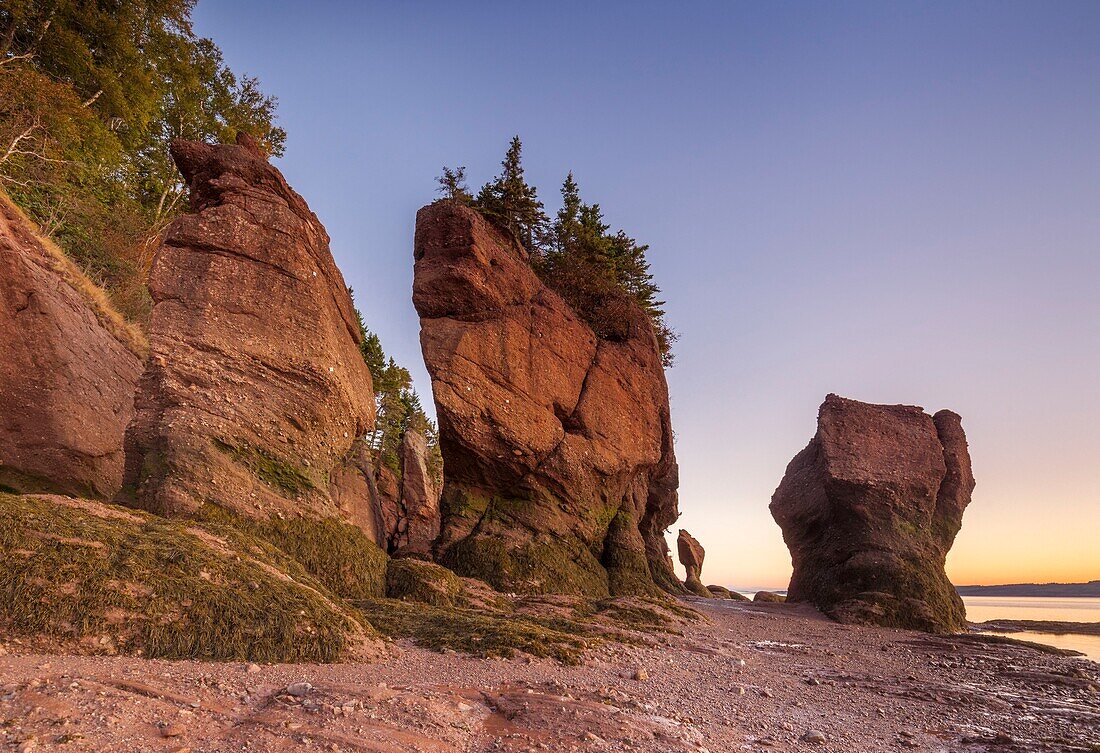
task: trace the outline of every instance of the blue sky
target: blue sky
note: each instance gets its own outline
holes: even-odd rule
[[[788,462],[813,434],[817,406],[828,391],[867,401],[953,408],[965,419],[979,485],[948,567],[956,582],[1100,578],[1100,389],[1100,4],[1080,2],[472,3],[200,0],[195,29],[219,43],[233,69],[255,75],[280,99],[280,122],[290,133],[281,169],[326,225],[339,263],[370,325],[428,393],[411,296],[413,222],[416,209],[432,199],[442,165],[466,165],[474,187],[493,175],[513,133],[524,138],[527,172],[552,210],[565,172],[574,170],[586,200],[599,201],[611,223],[650,245],[653,270],[667,297],[669,322],[682,334],[669,378],[681,471],[681,524],[696,534],[708,551],[703,580],[734,585],[784,586],[790,561],[766,505]]]

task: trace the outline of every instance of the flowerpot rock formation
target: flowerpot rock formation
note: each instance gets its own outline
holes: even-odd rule
[[[701,572],[705,551],[701,544],[685,530],[681,529],[678,534],[677,547],[680,563],[684,566],[686,573],[684,584],[688,590],[699,596],[710,597],[714,594],[700,581]]]
[[[136,396],[136,414],[126,436],[126,485],[121,499],[128,504],[165,516],[204,515],[213,511],[262,520],[337,520],[359,529],[372,542],[382,542],[381,517],[373,498],[369,456],[359,439],[373,426],[375,414],[371,376],[360,352],[361,334],[350,293],[330,253],[327,232],[305,203],[247,136],[234,145],[214,145],[178,140],[171,144],[173,158],[190,187],[191,211],[173,222],[155,256],[148,283],[154,303],[149,328],[151,354]]]
[[[817,435],[791,462],[769,506],[791,552],[794,569],[787,600],[809,602],[839,621],[947,633],[966,629],[965,609],[944,570],[945,558],[957,534],[974,485],[966,439],[958,414],[944,410],[930,416],[917,406],[874,405],[829,395],[819,410]]]
[[[677,517],[677,474],[665,378],[657,343],[647,316],[641,309],[629,310],[628,334],[615,341],[601,339],[533,271],[523,248],[472,209],[444,199],[421,209],[416,217],[414,303],[421,319],[421,342],[434,393],[445,476],[441,502],[442,528],[436,551],[439,561],[462,575],[480,578],[505,591],[574,593],[595,596],[655,593],[659,587],[681,592],[662,533]]]

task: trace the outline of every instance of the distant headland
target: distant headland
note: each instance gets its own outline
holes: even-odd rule
[[[1093,580],[1086,583],[1053,583],[1037,584],[1033,583],[980,586],[958,586],[956,590],[963,596],[1006,596],[1029,597],[1100,597],[1100,580]]]

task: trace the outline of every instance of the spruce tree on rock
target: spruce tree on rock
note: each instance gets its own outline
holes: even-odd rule
[[[445,198],[467,205],[473,203],[473,197],[468,188],[466,181],[466,169],[464,165],[454,169],[444,166],[442,175],[436,178],[439,185],[438,192],[443,194]]]
[[[526,182],[522,162],[522,144],[518,135],[511,140],[509,148],[503,161],[501,174],[483,186],[476,200],[476,207],[499,226],[511,232],[522,245],[534,256],[541,255],[545,242],[549,221],[542,202],[538,200],[537,190]]]

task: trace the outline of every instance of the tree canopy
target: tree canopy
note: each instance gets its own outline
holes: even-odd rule
[[[664,307],[646,255],[650,246],[639,243],[622,230],[612,233],[599,204],[584,202],[573,173],[567,175],[561,188],[562,205],[552,221],[548,216],[534,186],[527,183],[522,163],[522,143],[517,135],[511,140],[499,175],[484,185],[475,198],[471,197],[465,185],[465,167],[452,170],[446,167],[438,180],[444,196],[473,206],[497,226],[509,233],[529,252],[533,268],[546,283],[561,295],[602,339],[622,339],[628,335],[632,320],[631,311],[635,303],[647,315],[653,327],[664,365],[669,366],[673,363],[672,346],[678,336],[666,323]]]
[[[282,154],[286,133],[274,123],[277,100],[263,93],[257,79],[237,75],[226,66],[219,48],[210,40],[195,36],[189,19],[195,0],[8,0],[0,6],[0,185],[93,277],[105,285],[120,310],[131,318],[141,319],[148,305],[142,279],[155,237],[186,204],[186,189],[170,158],[167,144],[175,137],[231,142],[239,129],[249,131],[271,154]]]

